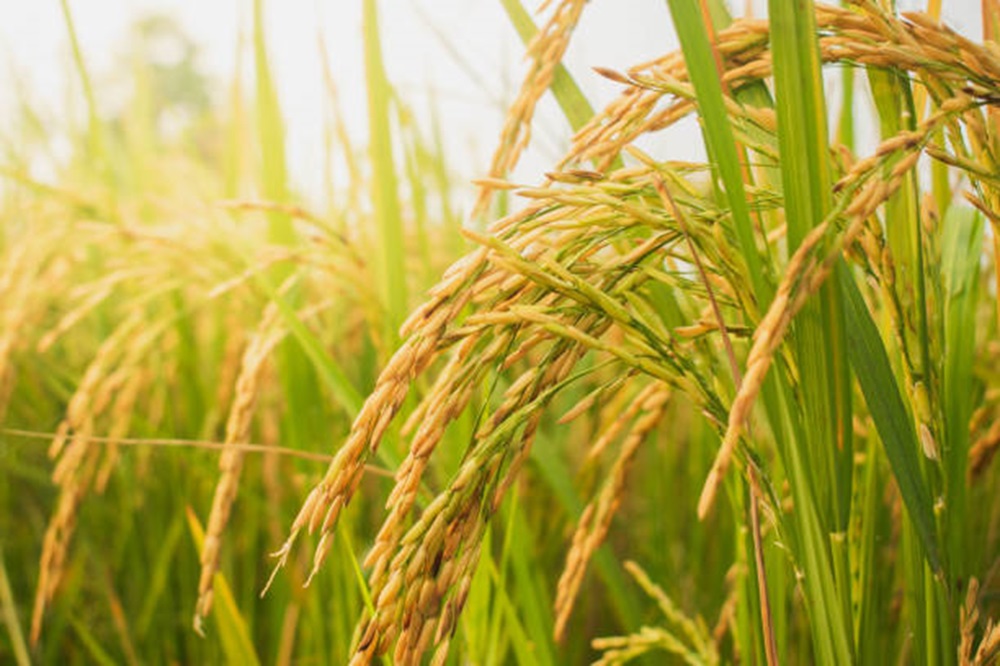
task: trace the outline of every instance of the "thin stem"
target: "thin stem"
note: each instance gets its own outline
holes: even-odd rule
[[[755,473],[751,465],[747,465],[747,470],[751,489],[750,506],[751,529],[754,546],[757,578],[761,609],[761,620],[765,641],[765,655],[769,666],[777,666],[778,662],[771,610],[767,590],[767,583],[758,508],[760,492]],[[699,275],[705,286],[708,298],[721,335],[728,362],[738,391],[743,379],[721,310],[688,228],[685,216],[675,201],[661,178],[657,176],[654,182],[655,187],[662,201],[672,212],[684,236]]]
[[[272,453],[314,462],[330,463],[334,459],[332,455],[294,449],[280,446],[248,442],[238,443],[226,443],[209,440],[199,440],[175,438],[136,438],[87,435],[88,442],[117,446],[176,448],[194,448],[210,450],[237,450],[256,453]],[[0,434],[29,439],[39,439],[52,440],[56,435],[55,433],[9,428],[0,428]],[[387,478],[394,478],[394,473],[384,468],[368,464],[365,471]]]

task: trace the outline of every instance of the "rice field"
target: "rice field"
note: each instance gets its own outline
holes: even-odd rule
[[[491,159],[473,179],[450,168],[447,132],[415,122],[404,92],[394,87],[378,23],[390,3],[361,0],[368,135],[357,138],[331,113],[327,154],[347,175],[347,187],[318,204],[290,178],[282,102],[270,63],[262,0],[253,0],[244,64],[251,78],[233,77],[222,105],[201,96],[192,70],[183,86],[141,60],[131,64],[132,98],[111,118],[76,35],[73,6],[61,4],[83,113],[63,119],[73,147],[43,179],[31,167],[47,149],[46,128],[26,100],[0,166],[0,663],[469,664],[993,664],[1000,654],[1000,356],[1000,57],[998,4],[982,0],[983,35],[962,34],[941,23],[941,2],[908,13],[874,0],[832,5],[772,0],[763,19],[714,0],[667,0],[680,49],[626,69],[571,70],[564,61],[588,5],[584,0],[498,1],[524,43],[524,68]],[[511,177],[538,132],[537,107],[550,94],[574,133],[562,156],[526,183]],[[708,158],[696,162],[653,141],[688,122],[699,131]],[[598,75],[617,88],[612,103],[594,107],[577,82]],[[331,74],[321,93],[335,111],[343,103]]]

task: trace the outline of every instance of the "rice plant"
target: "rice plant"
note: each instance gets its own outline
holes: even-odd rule
[[[341,135],[348,161],[367,160],[371,177],[356,176],[370,203],[316,216],[297,202],[285,173],[282,128],[258,0],[253,36],[254,102],[234,77],[226,179],[211,160],[155,158],[148,132],[115,133],[91,110],[78,159],[53,187],[10,167],[3,242],[5,319],[0,355],[7,434],[52,430],[57,496],[43,496],[39,454],[18,448],[3,462],[4,552],[0,552],[0,598],[12,659],[114,661],[157,659],[349,663],[821,663],[989,664],[1000,654],[996,593],[1000,531],[994,458],[1000,439],[996,362],[1000,55],[995,42],[996,6],[984,2],[984,40],[959,35],[929,13],[897,13],[885,3],[854,2],[841,7],[774,0],[765,19],[732,19],[722,2],[667,2],[682,49],[624,71],[595,70],[621,87],[617,99],[594,113],[561,60],[587,7],[583,0],[547,2],[536,18],[515,0],[501,3],[526,44],[527,68],[469,223],[459,226],[443,187],[428,188],[444,157],[411,125],[383,65],[375,0],[363,2],[370,141],[364,154]],[[507,179],[530,139],[533,109],[552,90],[575,134],[564,157],[532,185]],[[693,116],[709,157],[701,164],[639,147]],[[209,193],[157,192],[168,173],[198,174]],[[19,619],[28,588],[37,595],[26,633]],[[19,490],[29,498],[26,524],[11,519]],[[464,257],[434,254],[460,236],[468,243]],[[194,440],[203,451],[170,454],[160,448]],[[433,196],[443,225],[426,223],[426,195]],[[50,223],[28,230],[16,222],[30,215]],[[76,67],[90,92],[84,56],[76,49]],[[859,139],[865,122],[879,133],[871,144]],[[38,576],[28,562],[41,540]],[[143,127],[142,106],[124,127]],[[440,276],[425,289],[412,276]]]

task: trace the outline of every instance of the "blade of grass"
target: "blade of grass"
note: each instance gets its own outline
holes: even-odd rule
[[[267,277],[258,274],[257,283],[278,307],[284,322],[313,365],[316,371],[349,417],[353,419],[361,409],[363,397],[343,371],[329,355],[319,338],[308,329],[299,318],[295,310],[285,297],[278,293]]]
[[[754,225],[751,219],[744,185],[751,180],[750,168],[744,166],[741,156],[747,161],[746,151],[737,144],[724,109],[721,56],[711,42],[715,21],[728,21],[727,9],[719,2],[701,2],[700,12],[693,4],[670,0],[669,5],[698,101],[705,139],[713,166],[723,183],[743,257],[747,264],[758,307],[763,307],[773,296],[773,286],[764,271],[766,266],[757,250]],[[778,662],[771,607],[757,513],[757,498],[754,492],[748,508],[752,539],[744,556],[753,578],[747,584],[753,591],[748,597],[754,627],[760,627],[761,632],[754,631],[753,642],[755,649],[763,647],[768,664]],[[770,379],[764,387],[765,406],[773,424],[785,423],[775,389],[784,387]],[[724,336],[734,384],[737,388],[741,382],[739,369],[728,341],[728,336]],[[765,91],[756,88],[746,91],[747,101],[768,101]],[[718,306],[713,308],[721,327],[722,316]],[[780,443],[784,438],[777,426],[774,431]],[[745,630],[749,624],[745,616],[741,625]],[[750,482],[756,490],[756,483],[750,471]],[[681,212],[672,205],[679,220]]]
[[[514,533],[513,522],[518,510],[519,496],[515,491],[505,503],[504,508],[507,513],[500,554],[498,562],[489,557],[490,575],[498,597],[502,600],[505,608],[510,602],[506,592],[510,556]],[[486,666],[493,666],[501,662],[503,651],[501,647],[501,622],[504,616],[501,612],[501,604],[495,604],[489,622],[487,633]],[[515,647],[519,641],[526,642],[523,628],[515,615],[511,631],[515,636]]]
[[[507,663],[501,659],[506,653],[506,648],[500,645],[501,619],[504,623],[503,628],[506,633],[504,637],[515,655],[518,663],[524,664],[545,663],[554,663],[546,660],[547,651],[537,649],[518,614],[518,605],[505,588],[506,574],[506,566],[503,562],[499,569],[493,559],[489,558],[481,565],[488,567],[488,574],[494,586],[496,597],[492,614],[491,638],[486,657],[486,666],[491,666],[501,663]],[[506,535],[514,534],[512,525],[509,520]],[[505,548],[510,539],[505,536]]]
[[[263,196],[272,203],[285,204],[289,198],[284,125],[281,110],[279,96],[269,64],[265,27],[264,0],[253,0],[253,45],[256,79],[256,113],[261,162],[259,175]],[[317,369],[323,369],[317,358],[305,359],[301,350],[285,342],[279,347],[280,369],[280,380],[289,404],[299,406],[300,413],[305,410],[316,390],[313,374],[309,370],[309,359]],[[296,235],[292,217],[288,212],[274,209],[267,212],[268,228],[268,240],[272,243],[289,246],[295,243]],[[301,416],[285,419],[283,423],[283,436],[292,448],[300,448],[310,439],[309,424],[315,419]],[[291,264],[282,263],[274,266],[268,273],[274,284],[281,284],[294,269]],[[294,290],[287,296],[293,307],[296,303],[299,295]],[[303,344],[306,355],[310,355],[310,348]]]
[[[253,0],[253,45],[256,79],[256,106],[258,137],[261,158],[260,171],[261,188],[265,198],[274,203],[282,204],[288,200],[288,190],[285,145],[285,132],[278,94],[269,64],[265,29],[264,0]],[[306,360],[299,350],[285,343],[279,348],[280,366],[280,379],[285,393],[291,405],[307,405],[312,377]],[[284,211],[272,210],[267,213],[269,242],[291,246],[296,240],[292,217]],[[284,435],[292,447],[300,448],[307,439],[307,420],[302,418],[289,418],[284,421]],[[318,372],[329,369],[319,360],[321,356],[303,340],[300,329],[287,316],[286,310],[281,309],[300,344]],[[281,264],[269,271],[269,278],[279,285],[293,269],[290,265]],[[350,399],[351,395],[335,389],[342,389],[346,382],[334,381],[335,394],[342,402]],[[292,293],[288,296],[294,305],[297,294]]]
[[[226,577],[218,572],[215,576],[214,591],[216,599],[211,612],[216,621],[223,650],[228,662],[234,664],[258,665],[259,661],[247,626],[240,612]],[[189,529],[198,552],[202,552],[204,539],[204,530],[193,509],[187,506],[186,511]]]
[[[903,184],[885,205],[886,236],[897,274],[907,281],[898,291],[903,319],[911,323],[904,327],[900,342],[911,364],[906,389],[922,443],[929,437],[935,441],[934,449],[943,435],[937,427],[939,422],[931,411],[940,404],[941,396],[936,382],[932,381],[939,365],[932,361],[926,273],[929,267],[924,245],[934,241],[925,237],[920,202],[920,186],[915,173],[905,174]],[[906,569],[914,579],[906,581],[910,588],[924,587],[924,596],[914,613],[925,618],[915,623],[915,652],[924,654],[924,664],[948,663],[954,659],[953,650],[942,651],[942,645],[952,643],[954,623],[949,603],[933,587],[933,574],[926,572],[918,549],[906,558],[914,564]],[[879,118],[882,138],[914,129],[918,112],[909,78],[897,69],[869,69],[869,81]],[[922,481],[931,496],[940,496],[949,504],[935,464],[925,458],[919,458]],[[916,386],[921,386],[928,405],[923,409]]]
[[[722,87],[715,64],[715,58],[701,14],[696,3],[683,0],[668,0],[671,14],[684,52],[689,74],[697,96],[706,145],[712,162],[723,185],[731,210],[735,232],[742,256],[747,266],[758,309],[770,301],[774,289],[768,284],[755,238],[755,232],[750,215],[737,148],[724,104]]]
[[[462,224],[462,215],[452,207],[452,184],[446,161],[446,153],[444,137],[442,133],[441,121],[438,111],[438,106],[432,96],[431,111],[431,137],[430,146],[432,158],[430,166],[436,191],[440,200],[442,220],[447,231],[445,235],[444,242],[450,252],[450,256],[460,256],[466,249],[465,240],[460,231]]]
[[[523,615],[523,624],[517,623],[526,630],[528,637],[527,646],[532,658],[531,663],[543,665],[557,664],[551,640],[554,623],[551,611],[551,595],[543,583],[540,570],[533,565],[529,550],[525,548],[513,548],[511,561],[516,597],[519,601]],[[512,538],[517,543],[536,543],[539,539],[521,512],[516,512],[513,519]],[[508,625],[512,624],[514,618],[509,618]],[[508,607],[513,604],[505,604],[505,613]],[[514,609],[510,607],[510,613],[515,613]]]
[[[972,414],[972,406],[978,402],[969,399],[977,390],[973,374],[977,338],[976,309],[979,293],[979,276],[984,237],[984,223],[981,215],[971,209],[954,207],[950,211],[945,220],[942,247],[942,269],[945,285],[944,324],[943,402],[945,425],[943,456],[946,471],[946,517],[949,565],[953,576],[967,579],[972,563],[966,541],[967,530],[962,528],[969,521],[966,484],[969,452],[969,424]]]
[[[792,343],[796,351],[803,400],[801,416],[809,426],[810,436],[798,438],[791,448],[804,465],[789,476],[791,484],[808,486],[803,494],[816,504],[815,512],[802,512],[813,524],[802,526],[803,548],[818,568],[806,572],[808,593],[820,660],[830,663],[848,663],[854,660],[854,642],[847,627],[851,625],[850,575],[846,539],[850,506],[852,465],[850,371],[845,361],[845,333],[837,282],[823,286],[816,301],[807,304],[797,317]],[[827,123],[814,10],[811,3],[773,1],[769,3],[781,167],[789,252],[793,251],[831,209],[832,180],[828,152]]]
[[[104,648],[84,622],[77,618],[72,618],[70,622],[73,628],[84,647],[90,662],[102,666],[116,666],[117,662]]]
[[[19,619],[16,605],[10,585],[2,549],[0,549],[0,616],[2,616],[9,635],[15,662],[18,666],[29,666],[30,660],[27,645]]]
[[[841,82],[842,88],[841,106],[837,128],[837,142],[853,152],[855,148],[855,114],[856,110],[855,97],[855,70],[851,67],[845,67],[842,72]]]
[[[394,163],[390,114],[391,90],[383,64],[377,12],[377,0],[365,0],[363,7],[363,31],[369,130],[369,156],[372,168],[372,200],[377,229],[380,289],[386,313],[386,342],[394,348],[398,340],[398,328],[407,314],[407,290],[403,225],[399,199],[397,176]]]
[[[73,60],[83,91],[88,113],[88,148],[91,156],[99,171],[107,168],[107,157],[103,131],[91,80],[77,35],[74,21],[68,0],[61,0],[60,4],[73,56]]]
[[[847,350],[873,420],[877,429],[909,516],[923,548],[925,558],[935,574],[942,574],[942,566],[935,528],[932,497],[923,481],[918,455],[920,449],[912,421],[906,408],[876,326],[852,278],[843,271],[839,277],[844,300],[845,315],[849,323]]]
[[[357,558],[349,531],[348,526],[344,525],[338,527],[335,533],[342,541],[345,554],[351,564],[351,568],[356,582],[357,588],[361,595],[365,607],[369,613],[374,614],[375,609],[367,581]]]
[[[278,95],[273,82],[267,54],[263,0],[254,0],[253,46],[256,77],[256,108],[261,157],[262,193],[267,200],[280,204],[287,202],[287,172],[285,150],[285,133]],[[268,212],[269,228],[269,238],[272,242],[287,245],[295,241],[295,236],[291,218],[287,213],[274,210]]]
[[[871,663],[877,661],[879,657],[877,630],[881,621],[883,581],[878,574],[877,559],[878,550],[877,535],[881,487],[879,470],[881,458],[876,434],[871,433],[866,444],[864,465],[859,470],[859,476],[863,476],[861,483],[855,484],[856,494],[855,518],[859,523],[860,539],[854,540],[855,549],[852,553],[857,573],[854,583],[856,587],[852,597],[857,605],[854,627],[859,663]]]
[[[409,193],[409,206],[412,215],[414,234],[416,238],[416,254],[420,260],[420,274],[423,280],[433,280],[428,224],[429,220],[428,200],[431,194],[425,181],[426,175],[432,171],[427,168],[426,149],[412,119],[412,113],[403,100],[396,98],[395,102],[400,133],[404,139],[402,162],[406,186]]]
[[[245,145],[249,134],[246,105],[242,79],[244,52],[242,45],[245,27],[241,26],[235,54],[235,65],[230,79],[227,98],[230,121],[226,124],[223,168],[223,194],[230,199],[238,199],[245,171],[246,153]]]
[[[831,207],[832,178],[828,149],[826,113],[813,7],[806,2],[775,2],[771,12],[778,128],[789,252],[798,247],[804,238],[827,214]],[[824,464],[826,468],[812,479],[818,482],[817,495],[830,526],[837,531],[845,530],[849,511],[851,456],[850,434],[851,430],[849,372],[846,364],[828,362],[843,358],[844,330],[836,282],[821,289],[818,304],[806,306],[799,315],[795,337],[808,419],[823,435],[807,454],[814,464]]]
[[[183,533],[184,522],[179,513],[172,523],[161,543],[158,552],[148,583],[144,589],[144,599],[135,624],[135,635],[140,641],[146,637],[157,605],[162,596],[171,573],[171,566],[177,546]]]

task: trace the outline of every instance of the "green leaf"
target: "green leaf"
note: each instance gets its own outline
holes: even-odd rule
[[[945,217],[942,244],[942,273],[944,277],[944,317],[943,410],[945,430],[942,457],[946,472],[948,560],[953,575],[959,577],[967,575],[968,563],[972,562],[966,538],[969,531],[961,527],[969,523],[966,478],[969,459],[969,424],[976,401],[969,398],[979,391],[973,372],[976,350],[976,309],[979,293],[980,264],[984,239],[984,224],[982,216],[972,209],[953,206]]]
[[[223,651],[229,664],[241,664],[251,666],[260,665],[248,628],[240,613],[231,589],[225,576],[221,572],[214,575],[214,602],[212,612],[216,622]],[[194,511],[187,506],[188,526],[198,552],[202,550],[204,543],[204,530]]]
[[[135,623],[135,635],[140,641],[147,636],[157,605],[162,599],[173,568],[173,563],[177,547],[183,534],[184,522],[179,514],[175,514],[175,518],[166,532],[158,534],[161,540],[158,552],[154,563],[146,578],[148,582],[144,590],[144,598]]]
[[[261,156],[262,193],[265,198],[276,203],[284,203],[287,199],[287,174],[285,150],[285,134],[278,95],[274,85],[269,65],[264,31],[263,0],[254,0],[254,30],[253,41],[256,76],[256,107]],[[268,214],[270,241],[287,245],[296,240],[291,218],[287,213],[271,210]]]
[[[826,217],[832,206],[831,166],[828,151],[826,111],[812,2],[772,2],[772,46],[774,57],[776,107],[789,252],[793,252],[808,233]],[[824,285],[816,302],[808,303],[798,315],[793,334],[805,401],[806,417],[820,436],[814,438],[807,455],[812,466],[823,466],[823,473],[813,475],[821,508],[831,530],[842,531],[846,528],[850,497],[851,455],[850,375],[847,364],[837,361],[845,358],[843,320],[836,283]]]
[[[312,363],[319,376],[331,391],[334,397],[352,420],[359,412],[363,403],[363,398],[348,377],[330,356],[317,336],[310,331],[301,321],[292,305],[278,292],[264,275],[257,275],[257,283],[278,307],[283,320]]]
[[[844,309],[848,324],[848,353],[895,478],[908,514],[921,543],[928,563],[934,572],[940,574],[942,567],[934,524],[933,502],[921,474],[919,455],[920,448],[912,421],[903,401],[885,349],[875,324],[854,281],[845,271],[841,271],[840,282],[844,299]]]
[[[2,549],[0,549],[0,614],[6,626],[14,656],[14,660],[17,666],[28,666],[30,660],[27,645],[18,616],[17,608],[10,585],[6,566],[3,555]]]
[[[386,337],[392,347],[397,342],[398,328],[407,314],[407,286],[405,264],[404,233],[399,201],[397,176],[394,163],[390,114],[391,89],[384,69],[378,25],[377,0],[365,0],[363,7],[363,31],[369,126],[369,154],[373,172],[372,199],[378,233],[378,246],[381,250],[376,264],[379,268],[380,291],[387,314]]]
[[[715,56],[697,3],[687,0],[667,0],[697,97],[700,117],[710,159],[722,181],[728,200],[741,253],[747,266],[759,309],[769,302],[773,291],[766,280],[762,262],[756,246],[755,233],[748,206],[738,151],[726,111],[721,83],[715,64]]]
[[[90,663],[98,664],[100,666],[116,666],[116,661],[105,649],[83,621],[74,617],[69,620],[86,650]]]
[[[74,20],[67,0],[61,0],[61,7],[71,47],[74,65],[77,71],[83,91],[88,111],[88,150],[98,166],[98,170],[107,168],[107,154],[102,127],[91,80],[77,35]]]
[[[791,334],[800,381],[801,405],[798,413],[805,430],[793,445],[801,457],[801,474],[790,472],[790,483],[809,487],[805,496],[814,498],[816,524],[803,528],[804,548],[814,560],[812,572],[806,567],[806,581],[819,657],[827,663],[848,663],[854,659],[851,626],[850,569],[844,538],[849,519],[853,460],[850,369],[846,361],[844,319],[837,284],[824,284],[816,298],[805,305],[797,316]],[[789,253],[794,251],[832,208],[832,179],[828,145],[826,108],[813,3],[802,0],[773,0],[769,3],[779,149]],[[829,538],[829,547],[818,538],[822,534]]]

